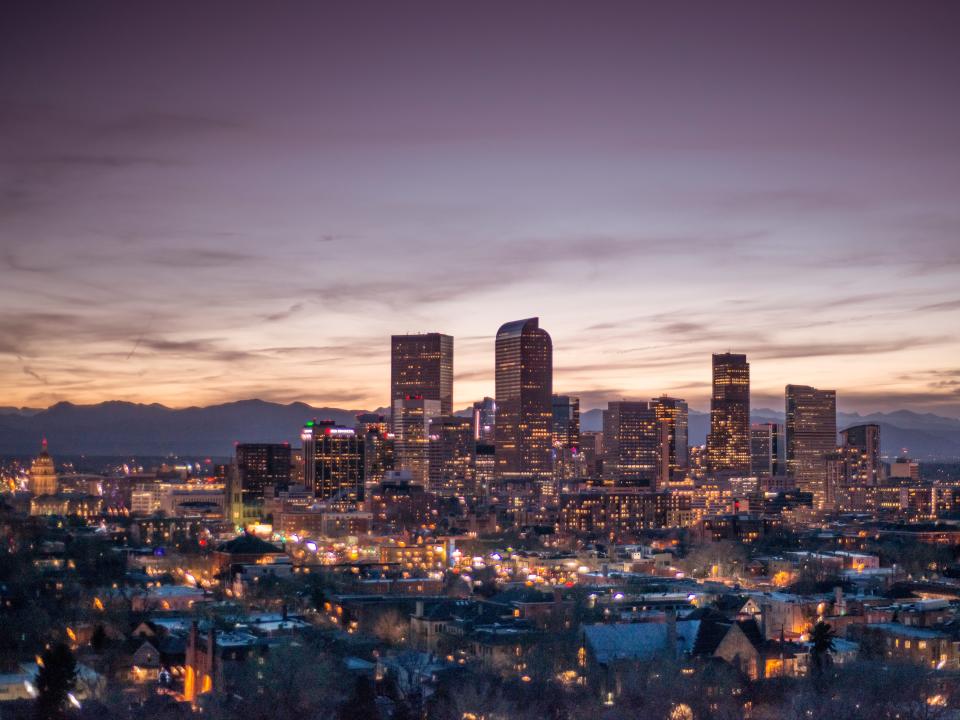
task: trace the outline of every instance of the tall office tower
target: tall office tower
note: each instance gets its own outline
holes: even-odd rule
[[[381,434],[386,435],[390,430],[390,425],[385,416],[375,413],[359,413],[356,417],[356,423],[355,428],[359,434],[365,434],[371,430],[375,430]]]
[[[491,444],[495,441],[496,403],[494,399],[486,396],[482,401],[478,401],[473,404],[474,437],[477,442],[487,444]]]
[[[795,479],[800,490],[813,493],[815,509],[824,509],[826,505],[826,474],[825,459],[828,454],[836,451],[837,443],[836,412],[836,393],[832,390],[819,390],[809,386],[787,385],[785,390],[786,410],[786,461],[788,475]]]
[[[880,426],[876,424],[863,424],[849,427],[841,431],[841,454],[844,460],[844,481],[846,485],[875,486],[879,484],[881,473],[880,446]]]
[[[750,444],[750,367],[745,355],[726,353],[712,355],[711,425],[707,440],[708,464],[711,471],[718,472],[725,471],[741,475],[748,475],[751,469]]]
[[[426,486],[429,479],[429,439],[431,422],[442,416],[440,400],[426,399],[417,395],[394,401],[393,411],[394,443],[394,464],[396,469],[409,471],[413,482]]]
[[[302,483],[309,491],[314,491],[316,484],[315,480],[316,476],[316,465],[314,460],[315,456],[316,438],[316,420],[312,420],[306,422],[301,431],[302,455],[303,459],[302,476]]]
[[[483,502],[488,499],[494,486],[496,466],[495,446],[491,444],[476,443],[474,458],[474,481],[477,500]]]
[[[554,447],[579,447],[580,435],[580,407],[579,398],[566,395],[552,395],[552,440]]]
[[[785,475],[785,452],[783,432],[783,425],[779,423],[761,423],[751,425],[751,475],[761,478]]]
[[[586,478],[595,481],[600,481],[603,476],[603,463],[605,451],[604,446],[604,440],[602,431],[581,431],[581,441],[579,450],[582,456],[582,462]]]
[[[447,497],[462,497],[475,494],[474,479],[474,461],[475,441],[473,437],[473,419],[453,416],[443,416],[432,421],[430,426],[429,447],[429,488],[431,492]]]
[[[666,425],[658,420],[655,408],[648,402],[622,401],[608,403],[608,409],[603,412],[603,433],[605,450],[604,461],[604,477],[611,479],[616,486],[657,488],[658,484],[668,478],[664,476],[664,457],[669,458],[669,437]]]
[[[665,479],[683,476],[689,466],[688,425],[688,405],[684,400],[670,397],[665,395],[652,400],[651,404],[659,421],[666,426],[668,437],[668,451],[665,455],[664,459],[667,463],[666,471],[663,475]]]
[[[575,480],[586,475],[582,457],[579,451],[580,439],[580,405],[578,397],[563,395],[552,395],[552,433],[554,484],[557,493],[571,489]]]
[[[365,451],[364,455],[365,461],[365,484],[368,489],[379,484],[385,476],[386,472],[394,469],[394,437],[384,416],[371,413],[362,413],[357,416],[356,432],[364,439]]]
[[[235,526],[240,526],[244,524],[244,508],[242,486],[238,469],[235,463],[225,466],[224,475],[224,510],[225,518]]]
[[[303,452],[302,448],[291,448],[291,467],[290,484],[295,485],[304,486],[304,480],[303,476],[304,464]]]
[[[310,457],[307,453],[308,441],[304,438],[305,468],[305,477],[307,468],[312,465],[313,492],[321,500],[331,499],[354,503],[363,501],[364,495],[365,445],[364,440],[354,429],[337,425],[333,420],[315,421],[306,428],[311,430],[309,444],[313,449],[313,463],[309,462]]]
[[[539,326],[537,317],[503,324],[497,332],[495,350],[495,378],[497,415],[495,428],[497,475],[500,481],[530,480],[540,484],[552,485],[552,343],[549,334]]]
[[[244,501],[256,498],[263,498],[266,487],[272,487],[276,490],[286,490],[290,483],[292,466],[291,449],[288,443],[238,443],[235,449],[235,459]]]
[[[408,398],[420,398],[439,401],[441,415],[453,414],[453,336],[437,333],[394,335],[391,339],[391,407]],[[394,411],[394,432],[397,434],[396,415]]]

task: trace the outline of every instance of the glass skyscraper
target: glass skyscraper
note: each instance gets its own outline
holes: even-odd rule
[[[836,403],[836,393],[832,390],[820,390],[811,386],[787,385],[785,391],[786,429],[786,462],[788,475],[795,479],[799,490],[814,493],[814,507],[821,509],[826,506],[826,457],[837,450]]]
[[[710,470],[716,472],[729,472],[748,477],[751,469],[750,426],[750,367],[745,355],[725,353],[712,355],[712,386],[710,430],[707,440],[708,462]]]
[[[498,330],[495,347],[495,377],[497,414],[495,428],[497,477],[502,480],[527,480],[550,483],[552,478],[552,459],[551,452],[553,429],[552,388],[552,342],[548,333],[539,327],[537,317],[506,323]]]

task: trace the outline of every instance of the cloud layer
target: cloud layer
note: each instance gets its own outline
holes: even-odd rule
[[[109,2],[85,12],[69,3],[2,9],[8,40],[0,48],[0,405],[124,399],[183,406],[250,397],[375,407],[386,403],[390,333],[438,330],[456,335],[457,404],[493,393],[493,332],[506,320],[538,314],[555,341],[556,390],[582,393],[587,407],[613,398],[672,393],[705,407],[712,351],[748,352],[758,403],[778,405],[787,382],[837,388],[842,408],[869,411],[903,406],[958,416],[960,221],[960,109],[952,69],[960,65],[956,6],[873,4],[867,28],[859,11],[810,2],[790,12],[705,3],[695,11],[613,2],[597,8],[551,3],[549,12],[497,2],[469,8],[430,3],[414,13],[390,4],[356,7],[291,3],[278,7],[168,2],[145,9]]]

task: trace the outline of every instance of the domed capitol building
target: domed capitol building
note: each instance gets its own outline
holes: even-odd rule
[[[30,490],[35,497],[46,495],[55,495],[58,491],[58,478],[53,461],[48,452],[47,441],[45,437],[42,442],[42,452],[33,460],[30,471]]]

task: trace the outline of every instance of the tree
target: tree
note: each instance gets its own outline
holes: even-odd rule
[[[837,636],[831,625],[828,623],[821,621],[816,623],[811,630],[810,637],[812,644],[811,657],[814,671],[817,675],[821,675],[825,666],[830,660],[829,653],[833,652],[834,648],[834,641]]]
[[[375,693],[372,682],[365,676],[361,675],[357,678],[353,693],[349,699],[341,706],[338,716],[338,720],[369,720],[378,716]]]
[[[41,658],[42,662],[37,677],[37,690],[38,694],[35,705],[35,717],[39,720],[57,720],[63,717],[69,694],[75,686],[77,677],[76,661],[69,647],[63,643],[58,643],[45,650]]]
[[[381,613],[374,622],[372,630],[372,634],[385,642],[395,645],[399,644],[405,641],[409,633],[410,623],[409,619],[397,610],[390,609]]]
[[[93,649],[99,654],[105,647],[107,640],[107,636],[103,625],[98,623],[95,627],[91,637],[90,643]]]

